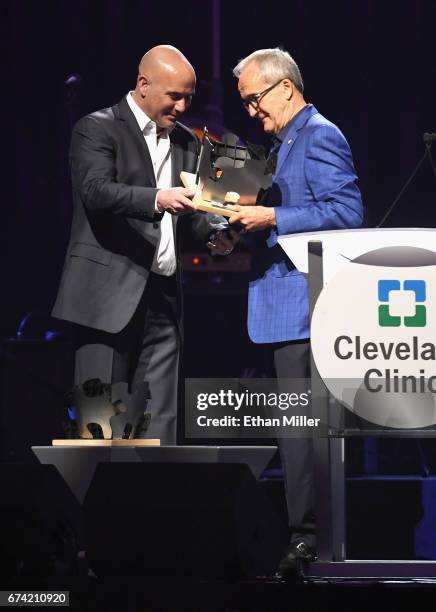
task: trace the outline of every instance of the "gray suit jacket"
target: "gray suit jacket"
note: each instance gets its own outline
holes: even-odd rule
[[[146,285],[160,231],[161,214],[155,212],[154,204],[157,191],[152,163],[145,140],[136,120],[124,97],[117,105],[91,114],[78,121],[73,130],[70,154],[74,208],[71,235],[57,298],[52,315],[58,318],[112,333],[120,332],[131,319]],[[198,140],[193,133],[178,122],[170,134],[173,182],[178,186],[180,171],[195,172],[198,153]],[[222,218],[199,213],[178,218],[177,233],[190,226],[202,240],[206,240],[211,231],[222,226]]]

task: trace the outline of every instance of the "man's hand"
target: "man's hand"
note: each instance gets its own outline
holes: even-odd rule
[[[234,208],[236,212],[227,221],[232,224],[238,223],[243,226],[244,230],[248,232],[263,230],[272,227],[276,225],[275,212],[274,208],[261,206],[243,206],[235,205]]]
[[[207,245],[212,254],[226,255],[230,254],[233,250],[235,245],[239,239],[239,235],[238,232],[232,229],[223,229],[225,230],[220,230],[212,234]]]
[[[196,205],[191,201],[195,194],[195,190],[189,189],[182,187],[176,187],[174,188],[158,190],[157,195],[156,204],[159,212],[165,212],[178,216],[191,213],[196,211]]]

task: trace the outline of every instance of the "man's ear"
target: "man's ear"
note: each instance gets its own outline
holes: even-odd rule
[[[291,100],[294,90],[294,86],[293,82],[289,79],[283,79],[282,84],[282,88],[283,86],[286,96],[287,100]]]
[[[149,84],[149,80],[146,76],[139,74],[138,75],[137,83],[138,89],[142,98],[145,98]]]

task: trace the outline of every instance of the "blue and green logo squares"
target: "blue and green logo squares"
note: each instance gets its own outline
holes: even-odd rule
[[[379,325],[385,327],[399,327],[403,321],[404,326],[409,327],[424,327],[426,324],[426,306],[419,303],[426,302],[426,283],[422,280],[407,280],[402,283],[403,287],[401,287],[401,280],[378,280],[378,300],[383,303],[379,305],[378,311],[379,315]],[[393,303],[399,297],[405,297],[404,291],[408,293],[407,297],[413,300],[414,313],[406,316],[402,316],[393,311]]]
[[[378,298],[380,302],[386,302],[388,303],[379,305],[379,325],[385,327],[397,327],[401,325],[401,316],[391,316],[389,308],[390,293],[393,291],[401,291],[401,284],[399,280],[380,280],[378,283]]]

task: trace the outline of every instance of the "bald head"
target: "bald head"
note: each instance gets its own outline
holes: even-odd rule
[[[146,52],[141,59],[138,70],[139,74],[146,75],[161,72],[168,72],[187,71],[194,75],[195,79],[195,73],[193,67],[184,55],[176,48],[170,45],[159,45]]]
[[[173,126],[180,115],[187,110],[191,102],[195,89],[196,77],[193,67],[183,54],[177,49],[169,45],[159,45],[149,50],[142,58],[139,65],[137,84],[133,96],[135,101],[149,118],[153,120],[159,128],[168,128]]]

